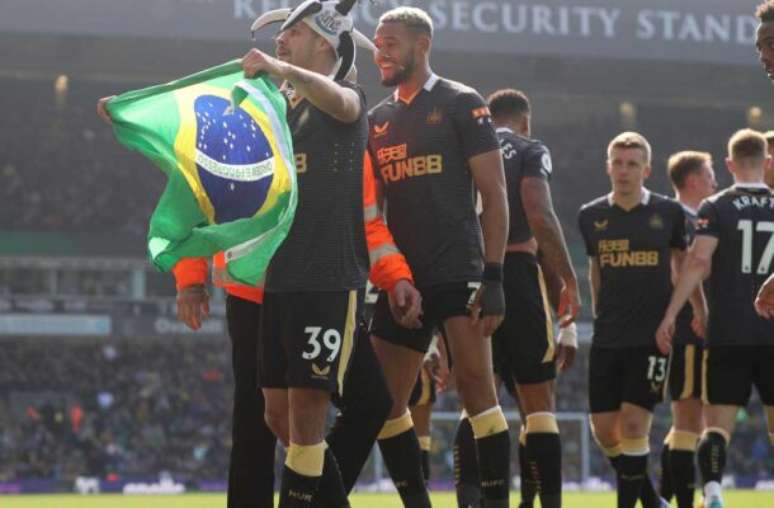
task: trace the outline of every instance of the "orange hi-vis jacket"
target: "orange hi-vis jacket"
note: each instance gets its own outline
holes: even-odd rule
[[[366,153],[364,160],[363,183],[363,202],[366,239],[370,262],[370,280],[376,287],[389,291],[400,279],[407,279],[413,283],[413,278],[407,262],[396,246],[393,238],[379,211],[376,194],[376,185],[370,156]],[[222,252],[213,257],[213,281],[218,287],[223,287],[230,295],[257,303],[263,303],[263,288],[238,284],[225,281],[225,257]],[[192,285],[205,284],[207,277],[208,267],[206,258],[186,258],[181,260],[172,268],[178,290]]]

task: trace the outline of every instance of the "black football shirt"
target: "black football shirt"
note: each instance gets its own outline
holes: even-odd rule
[[[763,184],[737,184],[705,200],[700,207],[696,235],[701,236],[712,236],[719,240],[712,259],[712,267],[708,282],[709,319],[707,337],[709,345],[774,345],[774,320],[766,320],[758,316],[754,309],[754,300],[760,287],[772,272],[774,256],[774,193]]]
[[[377,168],[376,175],[383,185],[388,224],[398,247],[407,259],[418,287],[427,287],[447,283],[480,280],[483,268],[482,231],[475,209],[475,188],[469,164],[469,158],[500,148],[486,104],[476,91],[462,84],[433,75],[408,104],[392,94],[370,111],[369,150]]]
[[[331,291],[365,288],[369,267],[369,262],[365,236],[363,202],[363,159],[366,147],[368,129],[365,96],[356,84],[340,80],[339,85],[353,89],[360,94],[362,113],[358,120],[350,124],[343,123],[323,112],[306,100],[295,95],[291,88],[284,91],[288,105],[287,118],[292,136],[298,176],[298,203],[293,224],[286,238],[272,259],[268,270],[265,288],[268,292]]]
[[[496,132],[500,143],[503,157],[507,188],[510,217],[508,243],[512,244],[524,242],[532,238],[533,234],[529,226],[521,197],[521,185],[524,177],[531,177],[549,181],[552,173],[552,162],[549,150],[542,142],[518,135],[508,128],[498,128]]]
[[[596,258],[600,268],[600,284],[596,305],[596,316],[594,322],[593,346],[615,348],[655,345],[655,334],[671,297],[671,249],[685,250],[687,244],[684,212],[680,204],[667,197],[644,190],[642,203],[627,211],[613,203],[611,195],[602,197],[582,206],[579,215],[579,224],[588,256]]]

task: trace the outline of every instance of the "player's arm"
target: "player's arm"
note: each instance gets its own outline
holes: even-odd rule
[[[481,196],[482,208],[481,218],[484,241],[484,255],[487,263],[502,264],[505,252],[509,222],[508,214],[507,193],[501,154],[499,148],[473,157],[469,161],[471,171],[477,188]]]
[[[208,269],[207,260],[203,258],[183,258],[171,269],[176,280],[177,296],[177,318],[193,330],[197,330],[201,327],[202,321],[209,315],[209,295],[205,286]]]
[[[353,123],[359,119],[364,106],[360,95],[354,90],[340,85],[328,77],[279,60],[253,48],[242,58],[242,64],[246,78],[252,78],[262,71],[285,81],[291,84],[296,92],[308,100],[319,109],[338,120],[345,123]]]
[[[396,245],[390,231],[383,219],[383,214],[381,185],[374,175],[374,171],[370,155],[367,150],[364,157],[363,180],[363,201],[366,239],[370,263],[370,279],[373,284],[389,293],[390,307],[397,322],[406,328],[418,328],[422,325],[420,320],[421,308],[421,296],[414,286],[413,276],[407,261]]]
[[[484,240],[484,255],[486,263],[481,289],[474,305],[472,315],[474,323],[478,324],[478,313],[480,308],[481,325],[484,336],[490,336],[497,328],[503,320],[505,311],[505,303],[502,285],[502,267],[505,251],[509,224],[506,188],[501,154],[499,148],[470,158],[469,163],[474,180],[481,197],[482,211],[480,217]]]
[[[695,333],[699,336],[703,338],[706,332],[707,305],[702,285],[700,283],[691,294],[689,299],[693,312],[693,320],[691,325]],[[671,255],[671,264],[673,285],[676,286],[679,279],[680,273],[687,257],[687,252],[680,249],[673,249]]]
[[[774,318],[774,274],[772,274],[765,282],[758,292],[755,302],[755,306],[756,310],[761,317],[768,319]]]
[[[551,198],[549,184],[545,179],[534,177],[527,177],[522,180],[520,192],[522,201],[529,225],[538,243],[542,256],[544,273],[549,270],[561,279],[562,285],[557,309],[557,313],[560,319],[560,326],[564,327],[574,321],[580,309],[580,304],[577,278],[572,265],[561,225],[554,211]]]
[[[484,336],[490,336],[503,320],[505,311],[505,300],[502,283],[502,267],[508,235],[509,219],[506,186],[500,144],[492,125],[490,112],[483,98],[475,91],[466,91],[457,96],[453,109],[452,118],[461,146],[461,152],[467,161],[471,173],[481,197],[482,211],[480,218],[484,240],[484,256],[486,264],[482,279],[482,284],[471,307],[472,324],[480,328]]]
[[[697,236],[683,263],[668,306],[660,326],[657,331],[657,343],[662,352],[666,354],[671,350],[671,343],[674,332],[674,326],[677,315],[692,294],[711,270],[712,257],[717,247],[718,241],[716,237],[705,235]]]

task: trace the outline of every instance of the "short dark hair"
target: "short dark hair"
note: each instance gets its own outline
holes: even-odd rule
[[[431,38],[433,37],[434,28],[432,19],[427,12],[417,7],[405,6],[401,6],[385,12],[379,19],[378,23],[400,23],[416,33],[426,35]]]
[[[612,151],[615,149],[637,149],[641,150],[645,158],[646,164],[651,165],[652,149],[650,144],[644,136],[636,132],[628,131],[619,134],[609,142],[607,152],[608,160],[611,160]]]
[[[774,21],[774,0],[766,0],[757,7],[755,15],[761,23],[765,23]]]
[[[762,160],[766,158],[768,154],[768,144],[764,135],[759,132],[752,129],[743,129],[736,132],[730,139],[728,145],[728,154],[731,159],[736,162],[740,162],[751,159],[756,160]]]
[[[712,164],[712,155],[706,152],[694,151],[682,151],[672,155],[668,160],[667,169],[668,175],[673,185],[678,189],[682,189],[685,185],[686,180],[688,176],[699,172],[704,164]]]
[[[531,107],[529,99],[525,93],[519,90],[513,89],[502,89],[492,93],[487,100],[491,115],[494,121],[500,121],[515,118],[530,113]]]

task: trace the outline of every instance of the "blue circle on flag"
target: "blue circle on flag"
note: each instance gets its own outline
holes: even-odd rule
[[[242,218],[252,217],[265,203],[273,178],[273,152],[268,139],[254,119],[241,106],[230,110],[231,102],[215,95],[202,95],[195,100],[194,105],[196,117],[196,166],[200,180],[214,208],[216,223],[223,223]]]

